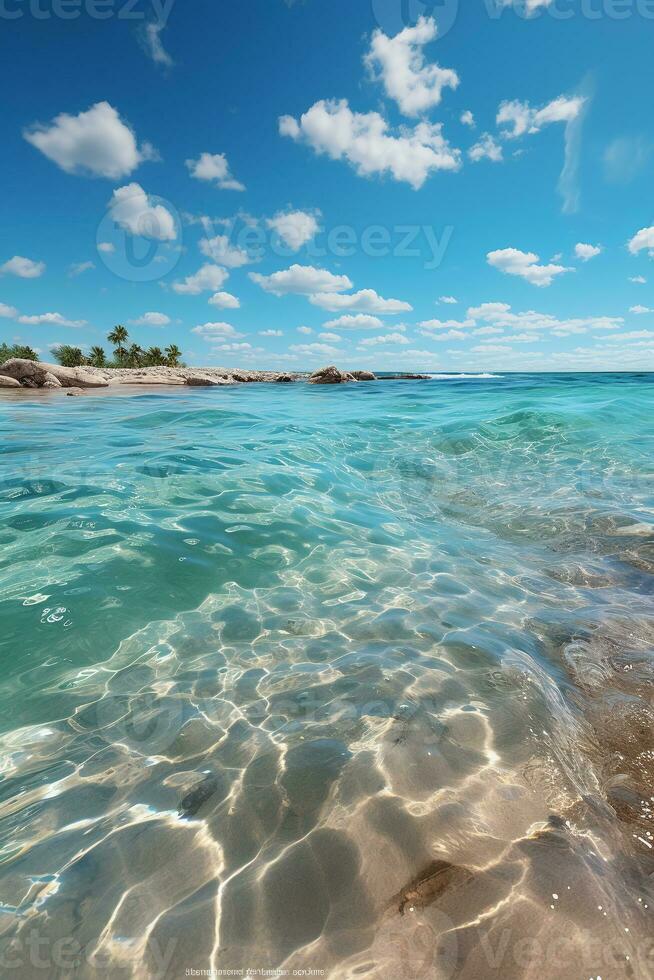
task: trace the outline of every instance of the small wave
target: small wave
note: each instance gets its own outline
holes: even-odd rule
[[[466,374],[468,373],[453,374],[441,373],[429,373],[430,377],[437,380],[449,380],[472,379],[495,379],[500,378],[503,376],[489,373]]]

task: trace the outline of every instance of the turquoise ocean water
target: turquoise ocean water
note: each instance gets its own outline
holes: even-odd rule
[[[0,399],[0,953],[3,976],[183,977],[186,970],[316,970],[333,977],[637,977],[654,975],[652,912],[654,908],[654,577],[654,376],[565,374],[389,381],[334,387],[265,385],[67,398],[23,394]]]

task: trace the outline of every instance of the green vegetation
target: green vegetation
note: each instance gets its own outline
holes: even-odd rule
[[[40,360],[37,354],[31,347],[19,344],[9,345],[5,343],[0,343],[0,365],[13,358],[20,358],[35,361]]]
[[[103,347],[97,345],[91,347],[89,353],[85,354],[81,348],[65,344],[54,348],[51,352],[59,364],[66,367],[91,366],[101,368],[107,367],[122,368],[137,368],[163,366],[174,367],[181,366],[181,350],[173,343],[163,350],[155,345],[145,350],[135,343],[128,345],[129,336],[125,326],[118,325],[106,336],[109,343],[113,345],[113,359],[109,360]],[[37,353],[28,346],[16,344],[12,345],[1,343],[0,348],[0,364],[12,358],[21,358],[35,361],[39,360]]]

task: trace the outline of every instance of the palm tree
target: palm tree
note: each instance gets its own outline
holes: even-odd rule
[[[127,358],[128,366],[133,368],[140,367],[143,356],[143,349],[138,344],[134,343],[130,347],[127,353]]]
[[[172,367],[176,367],[179,365],[179,361],[182,352],[176,345],[172,344],[165,349],[165,352],[168,366]]]
[[[158,347],[150,347],[146,352],[144,356],[144,364],[147,366],[159,366],[165,364],[165,357],[163,351]]]
[[[106,355],[104,349],[99,346],[91,346],[90,353],[89,362],[91,366],[101,368],[106,366]]]
[[[108,341],[114,345],[114,353],[116,361],[120,364],[124,363],[127,358],[128,353],[124,345],[128,338],[128,332],[124,326],[120,325],[116,325],[112,331],[107,336]]]
[[[65,367],[76,367],[84,365],[87,362],[81,349],[68,345],[60,345],[51,350],[59,364]]]

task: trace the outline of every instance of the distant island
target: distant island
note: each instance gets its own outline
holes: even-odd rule
[[[165,348],[153,347],[146,350],[135,344],[128,345],[128,331],[120,324],[108,334],[108,341],[114,345],[113,358],[109,360],[102,346],[93,346],[87,355],[79,348],[63,344],[52,350],[57,364],[41,362],[34,348],[23,345],[0,345],[0,389],[67,389],[67,394],[77,394],[89,389],[136,385],[204,387],[258,382],[285,383],[303,381],[313,384],[341,384],[354,382],[401,379],[424,379],[430,375],[398,373],[379,378],[368,370],[342,371],[332,364],[312,372],[286,372],[215,367],[189,368],[180,362],[181,352],[175,344]]]

